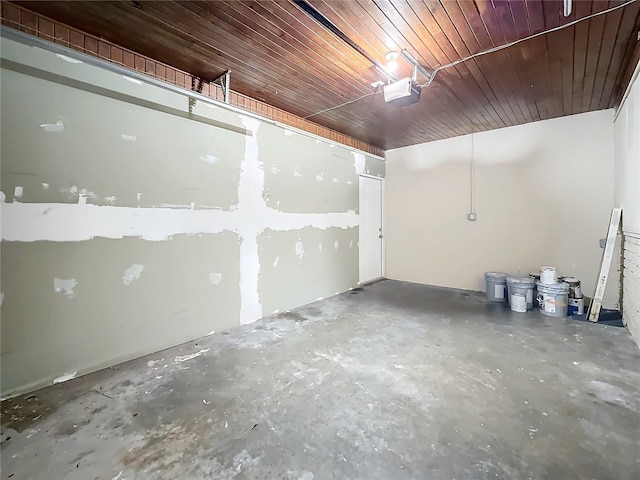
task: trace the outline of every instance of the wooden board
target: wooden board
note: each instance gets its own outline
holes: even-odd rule
[[[622,209],[615,207],[612,211],[606,240],[606,244],[603,253],[598,277],[596,283],[595,291],[589,308],[588,319],[593,322],[597,322],[599,318],[606,286],[615,248],[617,237],[621,230],[621,219]]]

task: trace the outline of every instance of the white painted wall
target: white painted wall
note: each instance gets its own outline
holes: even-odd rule
[[[386,271],[389,278],[461,289],[484,290],[484,271],[496,271],[526,274],[544,265],[556,266],[560,274],[574,276],[582,280],[584,291],[589,295],[593,290],[602,253],[597,240],[605,237],[611,208],[614,204],[613,111],[607,110],[549,120],[475,134],[475,189],[477,221],[467,221],[470,205],[472,139],[469,135],[388,151],[385,192],[386,234]],[[613,272],[607,291],[605,305],[614,306],[617,300],[617,275]]]
[[[638,77],[640,70],[640,63],[636,70],[635,81],[630,85],[626,99],[620,107],[614,128],[615,132],[615,204],[623,208],[624,253],[623,284],[623,318],[636,342],[640,347],[640,81]]]
[[[615,134],[615,205],[623,208],[623,231],[640,235],[640,81],[638,77],[639,64],[636,75],[635,80],[629,88],[626,98],[619,110],[614,126]]]

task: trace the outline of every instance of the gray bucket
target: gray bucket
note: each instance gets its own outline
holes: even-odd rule
[[[507,300],[506,289],[506,273],[498,272],[486,272],[485,275],[487,300],[494,302],[499,302],[503,303]]]
[[[569,285],[565,283],[553,284],[545,284],[541,282],[537,282],[538,297],[540,312],[546,316],[555,317],[566,317],[568,314],[568,303]]]
[[[510,304],[511,295],[516,294],[520,294],[526,297],[527,310],[532,310],[534,305],[534,290],[535,286],[533,278],[528,277],[507,277],[507,285],[508,293],[507,297]]]
[[[530,272],[529,277],[534,281],[534,285],[533,300],[534,307],[538,307],[539,306],[537,296],[537,290],[535,286],[540,279],[540,272],[539,271],[535,272]]]

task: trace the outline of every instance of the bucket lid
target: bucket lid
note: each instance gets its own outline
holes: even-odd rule
[[[511,285],[515,285],[520,284],[529,286],[533,286],[534,285],[534,281],[535,280],[530,277],[507,277],[507,283]]]
[[[485,274],[484,274],[486,278],[490,278],[496,280],[505,280],[507,276],[507,274],[506,273],[498,272],[485,272]]]
[[[577,279],[573,277],[564,277],[563,280],[565,282],[571,285],[571,284],[576,285],[580,284],[580,281]]]
[[[536,284],[539,292],[558,293],[569,293],[569,285],[566,283],[548,284],[538,281]]]

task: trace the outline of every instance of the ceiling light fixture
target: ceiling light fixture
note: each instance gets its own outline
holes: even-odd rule
[[[387,61],[386,69],[390,72],[395,72],[398,66],[398,64],[397,60],[399,57],[399,52],[395,51],[390,51],[384,56]]]

